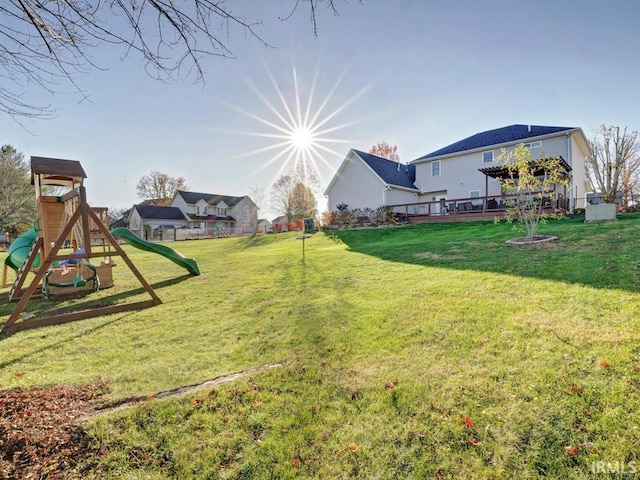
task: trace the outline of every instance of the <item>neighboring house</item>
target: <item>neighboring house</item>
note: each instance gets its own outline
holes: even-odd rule
[[[272,224],[273,228],[276,233],[288,231],[289,221],[288,217],[285,215],[281,215],[273,219]]]
[[[335,211],[338,204],[346,204],[349,209],[362,208],[376,208],[386,205],[417,202],[420,191],[415,184],[416,167],[412,165],[407,165],[392,161],[367,153],[351,149],[323,194],[328,197],[328,205],[329,211]]]
[[[152,231],[162,225],[171,225],[178,228],[188,225],[188,220],[179,208],[166,206],[160,206],[145,204],[138,204],[133,206],[129,213],[127,220],[128,228],[135,232],[140,232],[144,231],[146,225]]]
[[[258,219],[258,223],[257,224],[258,228],[262,230],[263,233],[269,233],[273,232],[273,227],[272,222],[271,222],[267,219]]]
[[[182,191],[177,191],[172,200],[171,206],[180,210],[187,218],[189,227],[202,229],[206,231],[213,230],[221,234],[238,234],[255,233],[258,222],[257,215],[258,209],[255,203],[247,196],[241,197]]]
[[[513,149],[518,143],[523,143],[531,150],[532,159],[561,156],[565,163],[570,185],[559,192],[567,198],[570,209],[585,206],[585,158],[590,155],[589,144],[581,128],[525,125],[510,125],[471,136],[411,161],[405,174],[412,183],[403,183],[404,178],[398,176],[399,180],[388,177],[387,164],[383,164],[378,157],[351,150],[324,193],[329,197],[329,209],[334,212],[338,204],[345,203],[351,208],[374,207],[422,202],[441,202],[444,208],[444,200],[477,198],[502,195],[499,167],[495,162],[502,149]],[[384,196],[380,190],[380,183],[384,183]]]

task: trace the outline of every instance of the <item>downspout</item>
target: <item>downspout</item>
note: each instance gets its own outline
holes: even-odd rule
[[[387,184],[384,189],[383,192],[383,201],[382,205],[385,206],[387,206],[387,197],[386,192],[390,190],[391,189],[390,185]]]

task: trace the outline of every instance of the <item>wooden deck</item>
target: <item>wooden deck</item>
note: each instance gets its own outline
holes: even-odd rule
[[[442,200],[389,206],[400,219],[412,223],[445,222],[453,222],[487,220],[491,220],[504,217],[507,209],[508,202],[513,200],[513,196],[503,195],[499,196],[464,198],[449,200]],[[549,203],[545,205],[545,213],[550,214],[568,214],[569,203],[567,198],[558,194],[555,200],[547,199]]]

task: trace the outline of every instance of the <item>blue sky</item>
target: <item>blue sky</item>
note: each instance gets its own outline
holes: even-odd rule
[[[257,135],[279,133],[263,121],[282,124],[270,106],[283,113],[279,92],[295,112],[294,68],[303,112],[311,95],[311,113],[321,109],[319,119],[330,117],[322,128],[336,129],[323,136],[342,143],[323,143],[336,153],[323,152],[323,161],[317,160],[318,173],[325,187],[351,147],[366,151],[380,139],[397,146],[402,162],[409,161],[470,135],[513,123],[581,127],[589,139],[601,122],[638,129],[640,65],[637,61],[640,36],[635,22],[640,18],[640,1],[540,0],[531,3],[509,0],[396,0],[338,1],[339,17],[320,8],[318,37],[314,37],[304,2],[287,22],[278,18],[287,16],[295,1],[238,0],[230,2],[231,8],[263,23],[256,29],[270,47],[232,28],[228,43],[236,57],[232,60],[207,59],[202,63],[207,76],[204,85],[191,81],[160,83],[146,75],[138,58],[121,59],[121,53],[106,45],[91,52],[94,62],[109,69],[76,76],[77,83],[88,92],[89,101],[84,101],[64,84],[53,98],[24,86],[25,99],[50,102],[59,109],[55,120],[25,121],[26,130],[6,115],[0,117],[0,142],[12,144],[27,157],[33,155],[80,160],[88,176],[86,187],[92,206],[128,207],[139,201],[134,187],[140,178],[154,170],[185,178],[191,190],[229,195],[245,195],[252,184],[266,188],[292,164],[284,165],[285,156],[274,159],[280,149],[262,151],[279,140]],[[265,205],[261,216],[276,216]]]

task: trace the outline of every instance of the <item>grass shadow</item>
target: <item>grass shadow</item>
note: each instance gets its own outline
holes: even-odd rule
[[[51,342],[52,343],[30,351],[26,351],[19,356],[10,360],[4,362],[0,362],[0,369],[5,368],[34,356],[36,356],[48,350],[55,349],[67,343],[73,342],[89,334],[94,333],[117,323],[124,321],[132,313],[125,313],[125,314],[104,322],[91,328],[87,328],[76,332],[64,339]],[[14,335],[14,333],[0,335],[0,342]],[[60,339],[58,335],[49,337],[53,340]]]
[[[83,292],[71,293],[62,297],[46,300],[41,296],[32,300],[29,304],[29,308],[28,313],[37,317],[52,317],[64,313],[78,312],[103,307],[123,304],[127,300],[140,295],[147,295],[145,290],[141,285],[140,287],[110,295],[97,297],[90,292]],[[193,277],[188,274],[177,277],[150,284],[153,289],[157,291],[180,283]],[[0,295],[0,302],[8,303],[8,292]],[[0,341],[7,337],[12,334],[0,335]],[[101,293],[108,292],[110,289],[100,290]],[[8,312],[14,311],[12,307]],[[6,310],[6,304],[3,310]],[[4,325],[4,321],[0,325]]]
[[[413,224],[400,228],[337,231],[330,234],[333,240],[343,242],[351,251],[374,256],[388,261],[442,268],[499,273],[586,285],[597,288],[619,289],[637,292],[640,287],[640,242],[636,241],[640,234],[640,215],[636,214],[620,215],[617,222],[587,224],[581,219],[565,219],[551,220],[540,227],[540,233],[559,236],[558,240],[544,244],[524,246],[506,245],[506,241],[523,235],[505,223],[482,222]]]

